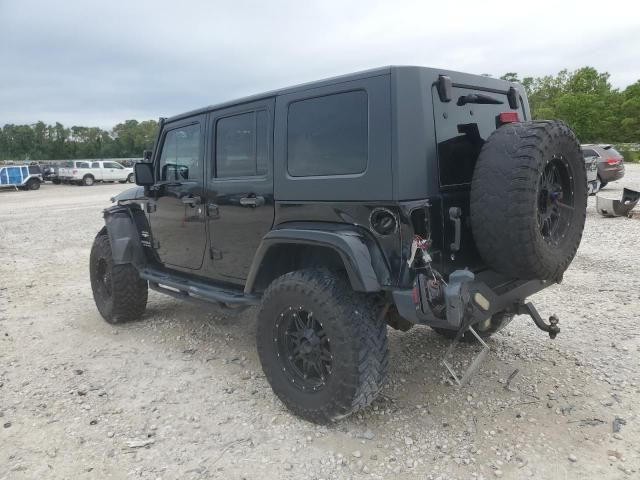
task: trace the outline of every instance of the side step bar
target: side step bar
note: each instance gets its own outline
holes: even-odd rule
[[[224,308],[232,309],[237,311],[260,304],[260,298],[256,296],[247,295],[241,290],[234,290],[230,288],[222,288],[210,285],[206,283],[169,273],[148,268],[143,268],[139,273],[141,278],[148,281],[150,288],[164,294],[172,296],[179,299],[200,303],[212,303]]]

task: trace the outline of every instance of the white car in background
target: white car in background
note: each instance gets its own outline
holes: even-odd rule
[[[80,185],[91,186],[98,182],[113,182],[117,181],[122,183],[127,182],[134,183],[134,169],[126,167],[117,162],[111,161],[96,161],[76,160],[70,162],[59,168],[58,175],[58,179],[63,183],[72,183]]]

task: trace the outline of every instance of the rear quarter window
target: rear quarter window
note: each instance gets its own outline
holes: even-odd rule
[[[368,97],[364,89],[296,101],[289,105],[287,121],[287,168],[289,175],[294,177],[346,175],[363,173],[366,169],[368,160]]]

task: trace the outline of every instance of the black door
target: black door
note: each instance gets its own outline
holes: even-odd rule
[[[155,210],[149,216],[154,245],[161,260],[167,267],[175,267],[181,269],[196,270],[201,268],[206,244],[205,206],[203,201],[205,168],[204,163],[206,116],[202,115],[166,125],[163,134],[160,153],[156,157],[156,173],[157,177]]]
[[[263,237],[271,228],[274,217],[273,174],[273,124],[274,100],[271,98],[214,112],[209,118],[211,144],[210,148],[213,168],[207,183],[207,188],[210,247],[209,251],[210,267],[207,274],[232,283],[243,284],[247,276],[254,255]]]

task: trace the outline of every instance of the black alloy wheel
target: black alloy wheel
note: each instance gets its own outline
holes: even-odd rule
[[[556,245],[564,239],[570,227],[573,214],[573,177],[568,162],[561,156],[555,156],[545,167],[540,178],[538,198],[538,210],[537,215],[540,232],[545,241],[550,244]]]
[[[274,339],[277,355],[282,358],[285,371],[291,382],[303,391],[310,390],[316,391],[322,389],[331,374],[333,357],[331,353],[330,340],[326,333],[320,320],[314,317],[313,312],[302,306],[291,306],[281,313],[274,326]]]

